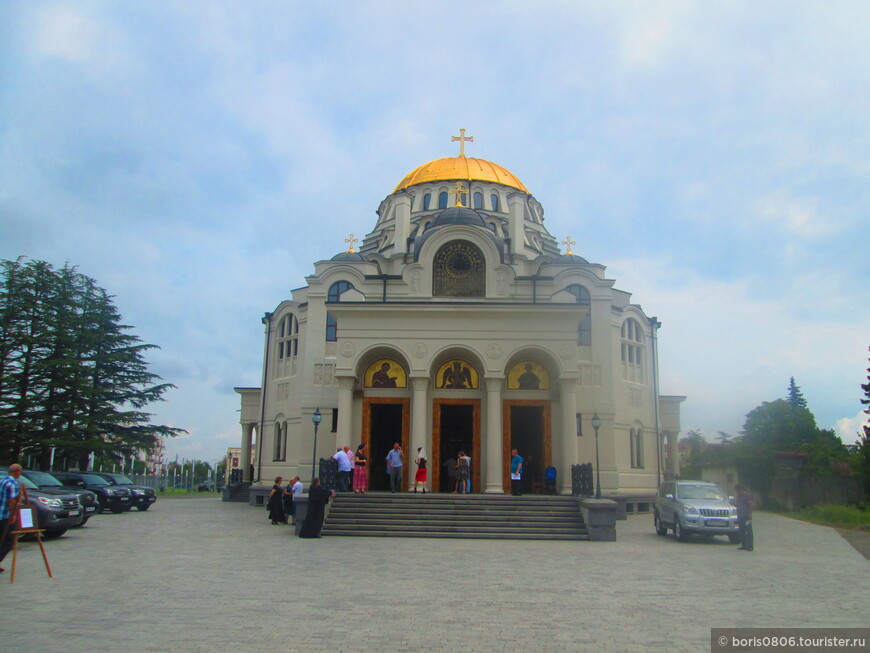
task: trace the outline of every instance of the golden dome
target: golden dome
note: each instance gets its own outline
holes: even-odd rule
[[[394,193],[414,185],[430,182],[461,180],[491,182],[512,187],[527,193],[530,193],[523,183],[514,175],[506,169],[499,165],[486,160],[459,156],[438,159],[425,164],[417,168],[406,175],[393,191]]]

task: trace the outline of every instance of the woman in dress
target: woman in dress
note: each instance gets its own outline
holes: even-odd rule
[[[273,487],[268,497],[267,505],[266,505],[272,525],[285,523],[283,500],[284,490],[281,484],[283,479],[280,476],[275,478]]]
[[[319,538],[323,524],[325,511],[325,507],[329,500],[335,493],[324,488],[320,483],[320,479],[315,477],[309,490],[308,505],[308,511],[301,529],[299,533],[299,538]]]
[[[365,455],[365,445],[361,442],[356,451],[354,457],[354,464],[353,487],[354,493],[363,494],[368,490],[367,457]]]
[[[456,488],[452,493],[465,493],[466,485],[470,477],[470,469],[468,463],[468,458],[465,457],[464,451],[460,451],[458,455],[456,470]]]
[[[422,493],[426,493],[427,467],[427,459],[425,451],[422,447],[418,447],[417,454],[415,461],[417,468],[415,479],[414,491],[416,494],[418,483],[423,483]]]

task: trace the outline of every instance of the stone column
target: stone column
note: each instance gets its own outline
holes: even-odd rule
[[[410,449],[405,455],[405,464],[408,465],[407,476],[410,490],[413,486],[416,467],[413,462],[416,457],[418,447],[426,447],[428,394],[429,377],[411,377],[413,391],[411,405],[411,418]],[[431,487],[431,468],[427,475],[427,486]],[[427,452],[430,462],[432,459],[432,452]]]
[[[486,476],[485,493],[504,493],[503,484],[503,435],[501,389],[504,379],[500,378],[485,378],[487,394],[486,399],[486,409],[487,415],[485,436],[486,450]]]
[[[356,380],[355,377],[337,377],[339,387],[338,396],[338,421],[336,439],[336,445],[340,446],[349,445],[354,451],[358,442],[353,436],[353,417],[352,413],[353,409],[353,392]]]
[[[248,483],[252,482],[251,473],[251,457],[252,437],[255,426],[255,423],[243,423],[242,428],[243,432],[242,437],[240,457],[240,467],[242,471],[242,481]]]
[[[570,495],[572,491],[571,465],[577,463],[576,404],[576,379],[561,379],[560,383],[561,425],[561,460],[558,466],[560,482],[560,493]]]

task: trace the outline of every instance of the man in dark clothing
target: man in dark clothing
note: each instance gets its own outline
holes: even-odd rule
[[[754,540],[752,524],[753,500],[751,495],[745,486],[739,484],[734,487],[738,492],[735,502],[740,530],[741,545],[738,550],[753,551],[754,547]]]
[[[323,524],[325,511],[325,507],[329,500],[336,493],[321,486],[319,478],[314,478],[308,494],[308,511],[299,534],[300,538],[319,538]]]

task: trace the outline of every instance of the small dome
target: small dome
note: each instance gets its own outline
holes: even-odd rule
[[[358,252],[353,252],[345,251],[334,256],[329,260],[336,261],[349,261],[358,262],[362,261],[364,262],[368,260],[365,256]]]
[[[456,225],[466,225],[486,228],[487,225],[481,214],[474,210],[466,207],[459,206],[455,206],[442,210],[433,222],[430,228],[451,224]]]
[[[561,255],[551,262],[551,265],[577,265],[588,264],[588,261],[585,259],[572,253],[573,254],[565,254]]]
[[[530,193],[524,184],[508,170],[499,165],[486,160],[461,156],[459,157],[450,157],[434,160],[419,167],[407,174],[394,189],[393,193],[412,186],[428,182],[445,181],[480,181],[491,182],[512,187],[524,192]]]

